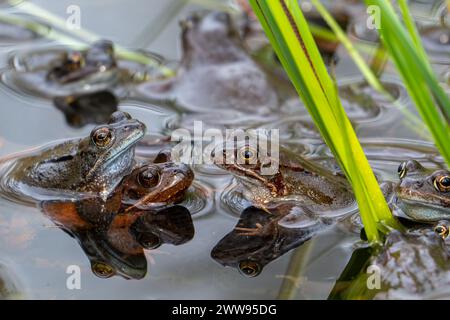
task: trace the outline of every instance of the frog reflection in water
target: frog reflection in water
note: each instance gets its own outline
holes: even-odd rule
[[[106,201],[100,197],[70,201],[45,201],[41,203],[42,211],[57,225],[77,239],[90,260],[93,272],[100,277],[106,278],[117,274],[127,278],[141,279],[146,273],[147,265],[143,249],[155,249],[163,244],[181,245],[192,239],[194,235],[194,228],[189,210],[179,205],[174,205],[183,199],[194,178],[192,170],[184,164],[176,164],[169,161],[168,152],[161,152],[152,163],[140,164],[127,176]]]
[[[128,113],[117,112],[112,115],[108,124],[95,128],[87,138],[69,140],[58,144],[49,146],[35,152],[31,155],[26,155],[17,159],[13,159],[3,178],[3,183],[14,193],[33,198],[49,192],[59,193],[74,192],[97,192],[106,197],[112,192],[126,174],[130,173],[135,163],[134,156],[134,149],[136,144],[144,135],[146,129],[144,124],[132,118]]]
[[[177,106],[192,113],[233,110],[251,113],[265,113],[277,107],[277,95],[263,72],[259,67],[249,56],[242,46],[237,31],[233,28],[230,16],[222,12],[211,12],[203,15],[195,14],[182,23],[183,31],[182,40],[183,56],[177,76],[162,83],[150,83],[141,85],[137,90],[143,95],[155,100],[175,100]]]
[[[194,228],[189,210],[181,206],[176,205],[152,210],[135,210],[117,214],[112,217],[110,223],[92,224],[84,218],[91,215],[90,208],[98,214],[98,209],[71,202],[45,201],[41,203],[41,210],[57,225],[77,240],[91,262],[91,267],[94,274],[102,278],[108,278],[115,275],[119,275],[125,278],[140,279],[144,277],[147,271],[147,264],[144,249],[155,249],[163,244],[181,245],[192,239],[194,235]],[[97,199],[98,203],[103,203],[101,199]]]
[[[316,164],[311,163],[281,147],[279,151],[279,160],[264,150],[246,142],[238,142],[235,146],[228,148],[219,147],[214,150],[213,161],[222,168],[232,173],[240,183],[242,189],[242,195],[253,205],[242,212],[241,218],[235,228],[216,245],[211,254],[213,258],[223,265],[227,266],[236,267],[246,276],[257,276],[266,264],[305,242],[318,232],[324,229],[336,219],[355,209],[354,197],[348,184],[344,177]],[[261,170],[262,166],[275,163],[279,168],[272,174],[264,175]],[[222,152],[224,159],[217,158],[218,152]],[[233,161],[227,161],[227,157],[234,156]]]

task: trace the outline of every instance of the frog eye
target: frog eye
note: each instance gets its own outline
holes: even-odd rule
[[[96,146],[102,148],[108,147],[112,142],[113,140],[113,135],[112,130],[106,127],[101,127],[103,128],[96,129],[92,134],[92,139]]]
[[[253,277],[257,276],[261,273],[262,269],[259,263],[253,261],[249,261],[247,260],[245,261],[241,261],[239,264],[239,269],[242,274],[248,277]]]
[[[450,176],[439,176],[434,179],[434,186],[438,191],[443,192],[449,192],[450,190]]]
[[[80,52],[73,52],[68,55],[65,62],[66,67],[70,70],[68,71],[73,71],[77,70],[84,64],[84,60]]]
[[[101,278],[109,278],[115,275],[115,270],[110,266],[104,263],[100,262],[95,262],[92,266],[92,272],[97,276]]]
[[[406,175],[407,171],[407,164],[408,163],[404,162],[400,164],[398,168],[398,174],[400,179],[401,179]]]
[[[240,149],[238,158],[241,160],[246,164],[256,163],[257,155],[258,155],[256,150],[253,148],[249,146],[245,146]]]
[[[162,245],[162,242],[160,238],[152,233],[147,233],[143,234],[140,234],[137,238],[138,243],[145,249],[149,250],[153,250],[156,249]]]
[[[448,237],[450,232],[449,228],[448,227],[445,223],[438,223],[434,228],[434,232],[436,233],[444,239]]]
[[[159,173],[156,169],[152,168],[150,168],[143,171],[138,174],[137,178],[139,185],[145,188],[151,188],[156,186],[160,179],[160,177]]]

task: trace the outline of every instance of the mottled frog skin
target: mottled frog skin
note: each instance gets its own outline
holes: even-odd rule
[[[329,211],[346,208],[354,204],[354,198],[350,187],[345,177],[322,166],[309,161],[281,146],[277,156],[271,154],[270,150],[266,150],[257,144],[250,144],[244,141],[239,141],[235,144],[219,146],[214,150],[213,161],[220,167],[233,174],[244,189],[244,196],[256,206],[263,207],[275,206],[279,203],[290,202],[295,206],[299,206],[313,212]],[[276,169],[269,175],[262,172],[263,167],[272,167]],[[220,153],[224,157],[216,157]]]

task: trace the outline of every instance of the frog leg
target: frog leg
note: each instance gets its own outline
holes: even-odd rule
[[[264,226],[259,223],[255,223],[255,228],[250,228],[236,227],[235,230],[238,231],[238,235],[243,236],[255,236],[262,235],[264,231]]]

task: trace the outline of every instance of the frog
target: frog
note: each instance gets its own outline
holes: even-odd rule
[[[42,200],[38,198],[55,198],[67,196],[71,197],[87,193],[99,194],[106,198],[112,193],[124,177],[131,172],[135,164],[134,151],[137,142],[142,139],[146,131],[146,126],[141,122],[132,118],[130,114],[119,111],[112,114],[109,123],[95,127],[87,137],[71,139],[51,144],[17,156],[13,156],[3,164],[4,174],[2,178],[2,184],[7,194],[16,196],[14,198],[26,198],[32,202]]]
[[[122,203],[128,207],[123,210],[128,211],[137,208],[151,208],[165,206],[183,201],[187,191],[194,181],[194,174],[189,165],[170,161],[170,150],[162,150],[151,163],[145,163],[140,165],[136,168],[126,177],[122,183]]]
[[[280,203],[290,203],[294,206],[298,206],[309,212],[336,212],[354,207],[355,201],[351,187],[343,174],[336,170],[332,170],[320,164],[309,161],[302,156],[292,152],[282,145],[277,145],[278,149],[269,148],[253,139],[241,139],[234,142],[230,140],[215,147],[211,155],[212,163],[232,174],[238,182],[242,190],[243,197],[255,206],[265,208],[276,206]]]
[[[91,47],[84,53],[80,51],[72,51],[66,52],[62,61],[48,71],[47,75],[47,79],[61,84],[65,84],[82,80],[82,79],[96,74],[100,72],[105,72],[111,70],[117,66],[114,54],[114,47],[112,42],[107,40],[100,40],[93,43]]]
[[[238,269],[241,274],[246,277],[252,278],[260,275],[267,264],[294,249],[302,245],[317,233],[326,229],[327,223],[307,214],[298,208],[287,204],[283,204],[278,206],[269,212],[257,207],[251,206],[243,210],[239,220],[234,229],[220,240],[211,251],[211,257],[221,265]]]
[[[98,40],[85,49],[60,48],[32,51],[17,54],[13,59],[12,67],[4,72],[3,82],[14,90],[51,100],[57,97],[85,94],[108,90],[112,91],[118,96],[122,98],[126,97],[129,91],[128,87],[134,84],[144,82],[153,76],[159,77],[158,71],[154,70],[146,65],[116,57],[114,45],[110,40]],[[152,56],[153,60],[161,62]]]
[[[54,106],[64,114],[67,124],[74,128],[80,128],[92,123],[93,124],[101,124],[107,122],[111,115],[118,110],[118,106],[119,102],[117,97],[112,92],[105,90],[96,92],[84,94],[54,97],[53,102]]]
[[[354,250],[350,259],[336,283],[328,298],[333,300],[404,299],[442,299],[448,298],[448,288],[450,284],[450,276],[449,251],[443,239],[426,226],[417,225],[406,230],[392,230],[385,235],[381,246],[373,246],[359,241],[353,245]],[[369,287],[359,285],[367,282],[373,285]],[[359,290],[355,290],[358,285]]]
[[[278,97],[267,75],[250,56],[245,49],[239,36],[239,32],[234,28],[230,15],[224,12],[211,11],[213,12],[195,13],[187,19],[181,22],[182,30],[182,59],[175,77],[159,82],[149,82],[137,86],[137,94],[154,101],[170,101],[179,109],[185,113],[202,114],[215,114],[217,118],[222,118],[217,113],[227,113],[232,114],[234,120],[239,117],[238,113],[256,115],[267,115],[278,109]]]
[[[408,218],[414,221],[429,224],[436,224],[443,220],[450,220],[450,171],[443,169],[430,169],[423,166],[416,160],[412,159],[403,162],[399,165],[398,170],[399,182],[386,181],[381,184],[381,188],[388,203],[395,215],[402,217]]]

